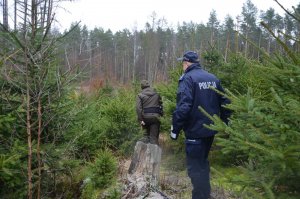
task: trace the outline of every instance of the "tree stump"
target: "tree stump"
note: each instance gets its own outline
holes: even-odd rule
[[[156,187],[158,185],[160,168],[162,150],[161,149],[158,145],[148,143],[148,144],[138,141],[136,144],[134,152],[130,166],[128,172],[130,175],[143,176],[151,185],[152,186]]]
[[[122,199],[139,199],[143,198],[152,199],[168,199],[169,197],[165,195],[162,191],[159,190],[159,183],[160,167],[162,150],[158,145],[147,143],[149,144],[143,143],[145,142],[138,141],[135,146],[134,153],[132,157],[130,165],[128,169],[128,173],[125,180],[123,178],[123,186],[124,186],[122,195]]]

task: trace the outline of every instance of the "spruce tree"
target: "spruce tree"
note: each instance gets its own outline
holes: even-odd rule
[[[279,36],[275,35],[267,25],[263,23],[261,24],[267,29],[277,42],[285,51],[284,55],[275,54],[271,56],[264,52],[264,56],[262,63],[252,62],[249,66],[260,72],[248,77],[250,82],[259,80],[255,90],[249,86],[246,93],[227,92],[232,103],[228,106],[233,112],[228,126],[223,123],[217,116],[207,116],[214,120],[214,125],[208,127],[221,132],[217,138],[217,144],[222,147],[222,152],[227,160],[231,160],[231,164],[237,165],[239,169],[239,175],[231,176],[227,176],[232,182],[242,186],[247,198],[288,198],[299,197],[300,183],[300,148],[299,144],[300,140],[300,69],[300,59],[298,53],[291,50]],[[296,45],[299,42],[299,38],[294,41]],[[205,112],[201,107],[201,111]]]
[[[57,2],[44,0],[41,1],[33,0],[31,1],[18,1],[19,8],[18,11],[19,28],[16,30],[12,30],[8,27],[0,23],[1,32],[0,39],[3,45],[0,51],[1,71],[0,75],[1,91],[1,109],[0,116],[3,114],[6,120],[10,119],[10,114],[14,121],[12,127],[5,132],[1,131],[1,135],[5,138],[0,149],[0,157],[7,161],[6,154],[17,157],[15,161],[8,159],[11,163],[11,174],[9,177],[0,175],[0,184],[1,186],[0,197],[9,198],[24,198],[26,194],[28,198],[41,198],[48,190],[53,188],[47,185],[54,174],[48,175],[55,170],[57,165],[51,161],[54,156],[58,156],[63,157],[62,153],[58,155],[54,149],[61,138],[61,129],[65,127],[66,120],[63,116],[67,103],[63,100],[65,95],[66,85],[71,82],[70,75],[72,68],[67,70],[60,66],[60,61],[58,58],[60,37],[52,32],[52,26],[54,19],[54,14],[53,10]]]

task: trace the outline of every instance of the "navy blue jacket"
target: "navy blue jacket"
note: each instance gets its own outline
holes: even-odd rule
[[[221,87],[220,82],[213,74],[209,73],[201,68],[200,64],[194,63],[187,68],[184,74],[180,77],[179,82],[177,94],[177,102],[175,111],[173,113],[172,121],[173,129],[173,133],[178,135],[183,128],[187,139],[195,139],[212,136],[216,134],[217,132],[204,127],[204,124],[210,124],[213,122],[198,109],[199,105],[207,112],[211,115],[219,115],[222,120],[227,123],[228,119],[230,115],[230,111],[221,106],[229,103],[229,100],[209,87],[213,87],[222,92],[224,92],[223,88]]]

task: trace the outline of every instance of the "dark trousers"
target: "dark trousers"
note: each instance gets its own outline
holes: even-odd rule
[[[159,122],[158,118],[152,117],[154,118],[144,118],[145,125],[142,127],[145,129],[144,136],[149,137],[149,140],[151,144],[156,144],[158,145],[159,132],[160,126],[160,120]]]
[[[186,148],[187,166],[188,176],[190,177],[193,187],[192,195],[192,199],[208,199],[210,196],[211,187],[210,186],[210,175],[209,177],[210,170],[208,158],[208,156],[211,146],[213,142],[214,136],[210,137],[208,137],[195,140],[186,140]]]

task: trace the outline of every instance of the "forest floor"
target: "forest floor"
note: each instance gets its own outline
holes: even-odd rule
[[[142,196],[132,197],[135,194],[132,194],[133,190],[132,184],[131,186],[129,186],[128,175],[128,170],[132,159],[123,160],[120,164],[120,170],[119,181],[122,181],[123,187],[125,186],[125,189],[122,194],[122,199],[129,199],[134,198],[138,199],[142,198],[149,199],[160,199],[158,198],[167,199],[190,199],[192,191],[192,185],[186,171],[183,159],[185,157],[175,157],[175,155],[170,154],[166,148],[167,146],[164,144],[159,144],[162,149],[162,154],[160,170],[160,176],[158,188],[149,188],[148,194]],[[211,199],[239,199],[235,197],[229,191],[225,191],[222,187],[219,187],[212,185]],[[164,140],[160,140],[160,143],[165,143]],[[172,167],[171,165],[175,165],[175,163],[177,168]],[[141,185],[135,185],[136,187]],[[132,195],[130,197],[130,191]]]

